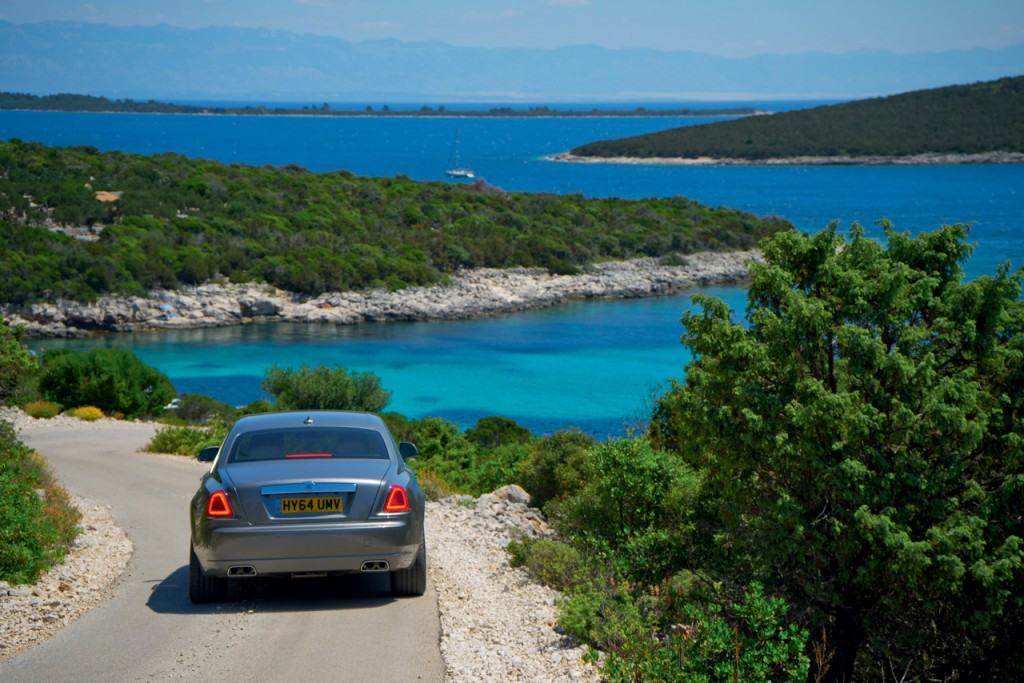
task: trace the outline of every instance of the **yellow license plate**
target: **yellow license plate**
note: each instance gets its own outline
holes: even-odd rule
[[[343,509],[342,497],[338,496],[334,497],[286,497],[281,499],[280,504],[280,509],[282,514],[320,513],[341,513]]]

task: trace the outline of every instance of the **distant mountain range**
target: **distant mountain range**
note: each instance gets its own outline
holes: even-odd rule
[[[467,48],[436,42],[404,42],[393,40],[350,42],[342,39],[265,29],[221,28],[184,29],[165,25],[132,27],[60,22],[21,24],[0,22],[0,90],[43,94],[73,92],[110,96],[253,101],[408,101],[507,100],[558,101],[834,98],[870,96],[1024,73],[1024,46],[907,54],[879,51],[861,51],[841,54],[809,53],[730,58],[693,52],[575,46],[553,49]]]

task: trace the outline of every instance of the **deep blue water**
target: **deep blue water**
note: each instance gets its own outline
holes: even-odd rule
[[[145,153],[168,151],[247,164],[299,164],[318,171],[344,168],[363,175],[404,175],[423,180],[443,180],[456,130],[460,133],[462,160],[489,182],[504,189],[626,197],[685,195],[705,203],[786,217],[802,230],[817,230],[832,221],[865,223],[870,234],[881,235],[874,221],[887,217],[900,229],[915,232],[954,222],[970,222],[977,250],[967,265],[968,276],[992,273],[1003,260],[1024,266],[1024,165],[860,167],[692,167],[583,165],[548,162],[543,157],[595,139],[624,136],[707,121],[699,118],[591,118],[469,119],[162,116],[154,115],[0,112],[0,138],[18,137],[58,145],[90,144],[99,148]],[[99,342],[129,345],[170,375],[182,391],[204,391],[238,404],[256,398],[262,369],[273,362],[300,363],[330,362],[379,373],[394,396],[391,407],[411,415],[440,414],[466,424],[482,414],[508,414],[541,431],[573,423],[596,433],[615,433],[647,414],[651,394],[669,377],[679,378],[687,357],[679,342],[679,318],[689,296],[647,301],[577,304],[545,311],[480,321],[364,326],[346,329],[281,326],[257,326],[226,330],[127,336]],[[719,290],[735,308],[743,308],[743,290]]]

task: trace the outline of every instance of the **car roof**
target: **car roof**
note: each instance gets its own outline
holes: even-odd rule
[[[236,422],[233,430],[237,433],[258,430],[303,426],[307,419],[311,419],[313,426],[344,427],[370,429],[377,431],[386,431],[386,426],[382,419],[376,415],[369,413],[342,411],[296,411],[265,413],[242,417]]]

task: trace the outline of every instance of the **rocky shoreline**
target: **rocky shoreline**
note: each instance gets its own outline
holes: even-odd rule
[[[252,322],[290,322],[348,324],[371,322],[444,320],[476,318],[540,308],[575,300],[646,297],[670,294],[691,288],[716,284],[740,284],[748,278],[750,262],[762,259],[758,251],[704,252],[683,256],[679,265],[663,265],[658,259],[644,258],[596,264],[588,271],[577,275],[553,275],[539,268],[476,269],[454,274],[448,283],[393,291],[379,290],[325,293],[310,299],[263,284],[206,284],[174,290],[158,290],[145,297],[103,297],[92,303],[64,300],[26,305],[2,304],[0,310],[10,324],[23,326],[29,335],[57,337],[87,336],[96,331],[125,332],[148,330],[230,326]]]
[[[726,166],[831,165],[938,165],[961,164],[1011,164],[1024,163],[1024,152],[991,152],[964,154],[929,153],[900,156],[873,155],[867,156],[801,156],[757,159],[702,157],[632,157],[628,156],[612,157],[582,156],[566,152],[545,157],[551,161],[575,163],[645,165]]]

